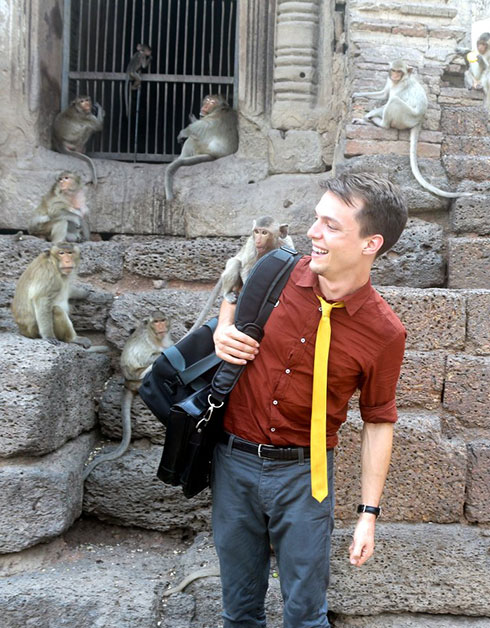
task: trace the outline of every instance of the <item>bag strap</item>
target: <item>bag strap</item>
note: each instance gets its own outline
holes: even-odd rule
[[[283,289],[294,267],[301,257],[295,250],[284,247],[269,252],[257,261],[249,275],[243,287],[238,300],[235,318],[236,327],[259,342],[261,341],[264,333],[263,328],[276,304]],[[213,377],[211,395],[212,399],[221,402],[232,390],[246,365],[236,365],[223,361]]]
[[[204,373],[212,367],[220,362],[220,358],[214,353],[208,355],[186,368],[186,362],[184,357],[176,345],[172,345],[162,352],[168,360],[171,365],[176,371],[176,375],[183,385],[186,385]],[[217,326],[217,318],[214,318],[202,325],[208,327],[213,334]]]

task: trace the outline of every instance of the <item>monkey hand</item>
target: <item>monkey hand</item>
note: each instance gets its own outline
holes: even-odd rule
[[[90,339],[82,336],[77,335],[73,341],[72,340],[73,343],[81,346],[85,349],[87,349],[91,347],[91,343]]]
[[[238,331],[235,325],[223,325],[217,327],[214,337],[216,355],[225,361],[234,364],[239,364],[243,365],[255,358],[259,351],[259,343],[245,333]]]
[[[105,112],[101,105],[99,103],[95,103],[95,106],[97,110],[97,117],[99,117],[100,116],[103,120],[105,116]]]
[[[184,143],[186,140],[188,135],[184,134],[184,130],[181,130],[178,135],[177,140],[180,143]]]
[[[352,124],[359,124],[366,125],[367,123],[366,119],[364,118],[355,118],[352,120]]]

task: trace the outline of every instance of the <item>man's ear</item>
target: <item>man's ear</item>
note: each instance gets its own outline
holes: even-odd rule
[[[370,255],[376,255],[383,245],[384,239],[381,234],[375,234],[366,239],[363,249],[363,254]]]

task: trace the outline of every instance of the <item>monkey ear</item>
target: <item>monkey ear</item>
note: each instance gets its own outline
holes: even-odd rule
[[[254,218],[252,225],[252,231],[255,230],[257,223],[257,222]]]
[[[289,225],[287,224],[282,224],[280,225],[279,226],[279,234],[281,238],[284,238],[288,236],[288,229]]]

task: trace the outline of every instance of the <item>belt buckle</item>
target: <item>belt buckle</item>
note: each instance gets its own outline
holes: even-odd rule
[[[257,454],[259,458],[262,458],[261,449],[263,445],[261,444],[259,444],[258,447]]]

